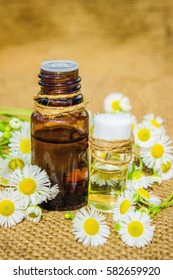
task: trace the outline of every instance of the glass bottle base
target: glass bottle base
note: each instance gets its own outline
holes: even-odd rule
[[[101,194],[97,192],[98,193],[89,193],[88,198],[88,205],[98,210],[99,211],[107,213],[113,213],[114,211],[115,204],[118,196],[119,195],[114,193],[110,194]]]
[[[88,201],[88,206],[93,208],[101,212],[108,213],[113,213],[114,211],[114,204],[107,204],[101,203],[90,201]]]
[[[44,202],[39,206],[42,208],[46,210],[53,211],[66,211],[75,210],[85,206],[87,203],[87,196],[77,195],[71,195],[70,197],[63,199],[62,198],[61,194],[58,194],[56,198],[52,200],[45,202]]]

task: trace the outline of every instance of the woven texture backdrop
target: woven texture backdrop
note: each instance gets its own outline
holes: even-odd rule
[[[83,0],[65,1],[61,0],[51,1],[47,0],[9,1],[1,0],[0,11],[1,20],[0,31],[0,59],[1,63],[0,76],[0,105],[22,108],[33,108],[33,97],[39,90],[37,77],[42,60],[61,59],[67,59],[79,61],[80,74],[82,78],[82,91],[91,101],[88,109],[94,113],[103,111],[103,102],[106,95],[111,92],[123,92],[130,99],[132,106],[132,112],[140,121],[143,115],[152,112],[157,116],[163,117],[168,135],[173,139],[172,121],[173,117],[173,54],[172,50],[173,34],[173,0],[135,0],[131,1],[105,0],[99,0],[87,1]],[[71,232],[71,221],[64,220],[64,212],[44,212],[42,222],[35,224],[25,221],[10,229],[0,228],[0,259],[173,259],[173,207],[162,210],[153,220],[156,227],[154,237],[151,244],[141,249],[130,248],[124,245],[114,230],[114,224],[111,215],[106,215],[108,224],[111,228],[111,235],[106,244],[97,248],[85,247],[77,242]],[[173,180],[165,181],[160,187],[153,186],[153,192],[163,199],[173,192]]]
[[[0,259],[28,259],[32,260],[49,259],[70,259],[74,260],[79,259],[95,260],[128,259],[153,259],[157,260],[164,259],[173,259],[173,206],[172,208],[168,208],[159,213],[153,220],[154,224],[156,227],[154,237],[152,243],[140,249],[131,248],[123,244],[121,240],[114,230],[114,222],[111,214],[106,214],[107,222],[111,230],[111,234],[107,242],[103,245],[97,248],[91,247],[84,247],[81,243],[77,243],[71,231],[72,222],[64,219],[64,212],[44,212],[41,222],[37,224],[25,221],[10,229],[1,228],[0,233]],[[170,181],[159,187],[154,185],[154,193],[156,193],[163,199],[167,197],[172,191],[172,182]]]

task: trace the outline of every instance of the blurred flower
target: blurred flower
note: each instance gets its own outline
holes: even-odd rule
[[[134,129],[135,144],[136,144],[140,147],[151,147],[155,140],[157,136],[157,135],[154,131],[154,130],[151,125],[150,125],[146,123],[140,123],[136,125]]]
[[[155,130],[159,132],[164,132],[164,129],[162,125],[163,124],[163,120],[162,118],[158,116],[159,117],[155,117],[153,113],[148,114],[144,115],[144,121],[146,121],[152,125]]]
[[[95,170],[90,176],[90,179],[92,183],[97,185],[100,186],[106,185],[108,186],[112,186],[112,187],[116,184],[117,180],[117,175],[113,173],[104,172]]]
[[[134,206],[135,204],[133,196],[134,196],[134,193],[133,193],[128,190],[124,191],[126,192],[121,193],[118,197],[114,206],[113,218],[115,222],[116,221],[123,220],[128,214],[129,212],[133,210],[133,212],[135,208]]]
[[[15,152],[16,152],[20,155],[28,155],[29,159],[30,158],[31,146],[30,126],[29,122],[24,122],[22,125],[20,130],[18,131],[13,132],[11,137],[9,145],[10,151]]]
[[[130,191],[132,187],[136,187],[134,188],[140,187],[147,188],[153,184],[153,180],[152,176],[145,176],[145,174],[140,170],[135,170],[128,174],[127,185],[127,187]]]
[[[162,164],[173,161],[173,146],[169,146],[169,145],[171,142],[169,138],[165,134],[161,134],[160,137],[161,138],[158,138],[150,148],[142,148],[140,153],[143,161],[145,165],[149,168],[153,168],[157,171],[161,169],[162,165]]]
[[[12,118],[9,122],[9,123],[11,127],[11,128],[15,129],[19,129],[21,127],[22,123],[22,121],[17,118],[13,117],[15,118]]]
[[[131,109],[131,107],[129,99],[121,93],[110,93],[104,100],[104,109],[106,113],[110,113],[125,112],[129,112]]]
[[[167,163],[163,163],[159,172],[159,174],[163,180],[168,180],[172,178],[173,178],[173,162],[165,162]]]
[[[136,116],[132,115],[130,115],[130,117],[132,121],[132,130],[134,131],[135,128],[138,122]]]
[[[20,169],[24,169],[23,168],[26,164],[30,164],[30,161],[26,155],[22,155],[15,153],[11,153],[4,158],[6,159],[0,159],[0,177],[3,177],[5,179],[9,179],[9,175],[16,169],[19,167]]]

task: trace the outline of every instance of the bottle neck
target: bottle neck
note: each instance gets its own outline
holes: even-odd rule
[[[74,71],[66,72],[58,72],[60,73],[47,71],[41,69],[41,70],[38,76],[40,80],[39,80],[38,84],[40,85],[41,89],[41,90],[40,94],[53,95],[63,94],[67,95],[69,94],[76,93],[80,90],[81,86],[80,83],[81,79],[78,72],[78,69]]]
[[[39,82],[38,82],[41,88],[41,90],[39,93],[39,97],[36,101],[41,104],[46,106],[61,107],[66,107],[75,105],[80,104],[83,100],[83,96],[80,92],[81,85],[80,83],[81,79],[78,72],[78,69],[74,71],[64,72],[56,72],[46,71],[41,69],[41,70],[38,76],[40,78]],[[43,98],[41,97],[43,94]],[[52,96],[54,96],[53,100]]]

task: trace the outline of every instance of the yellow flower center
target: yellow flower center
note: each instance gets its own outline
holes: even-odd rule
[[[140,237],[143,233],[144,232],[144,228],[141,222],[139,221],[133,221],[129,223],[128,227],[128,231],[131,236],[135,238],[136,238]]]
[[[143,142],[145,142],[149,140],[151,135],[150,130],[146,128],[143,128],[139,130],[138,133],[138,139]]]
[[[159,158],[163,156],[162,155],[164,154],[164,147],[160,144],[156,144],[152,147],[151,151],[151,155],[155,158]]]
[[[135,127],[135,123],[132,123],[132,129],[133,131]]]
[[[87,234],[93,236],[97,234],[99,230],[99,223],[93,218],[88,218],[84,223],[84,229]]]
[[[126,213],[129,209],[131,205],[130,201],[127,199],[126,199],[121,203],[120,208],[120,212],[122,215]]]
[[[169,169],[170,171],[171,166],[171,162],[166,162],[168,163],[162,164],[162,172],[166,173]]]
[[[160,128],[160,124],[154,119],[149,122],[154,126],[158,128]]]
[[[0,215],[5,216],[10,216],[14,213],[15,209],[14,203],[9,200],[2,200],[0,203]]]
[[[19,186],[18,186],[21,193],[25,195],[30,195],[34,193],[36,191],[37,185],[34,179],[30,178],[24,178],[19,184]]]
[[[21,169],[23,169],[24,165],[24,163],[21,159],[15,158],[14,158],[9,162],[8,167],[12,170],[14,170],[19,167]]]
[[[101,151],[100,156],[101,158],[105,158],[106,157],[106,153],[102,152]]]
[[[112,103],[112,107],[113,111],[120,111],[121,109],[120,105],[120,101],[118,100],[114,100]]]
[[[30,153],[31,147],[30,139],[22,139],[20,143],[20,151],[25,154],[26,154]]]
[[[27,215],[31,218],[37,218],[39,216],[35,213],[33,212],[31,213],[30,213]]]
[[[138,188],[137,191],[139,195],[147,199],[151,198],[150,197],[150,196],[149,192],[142,188]]]
[[[112,155],[112,159],[116,160],[117,158],[119,160],[121,156],[119,153],[117,153],[113,152]]]

